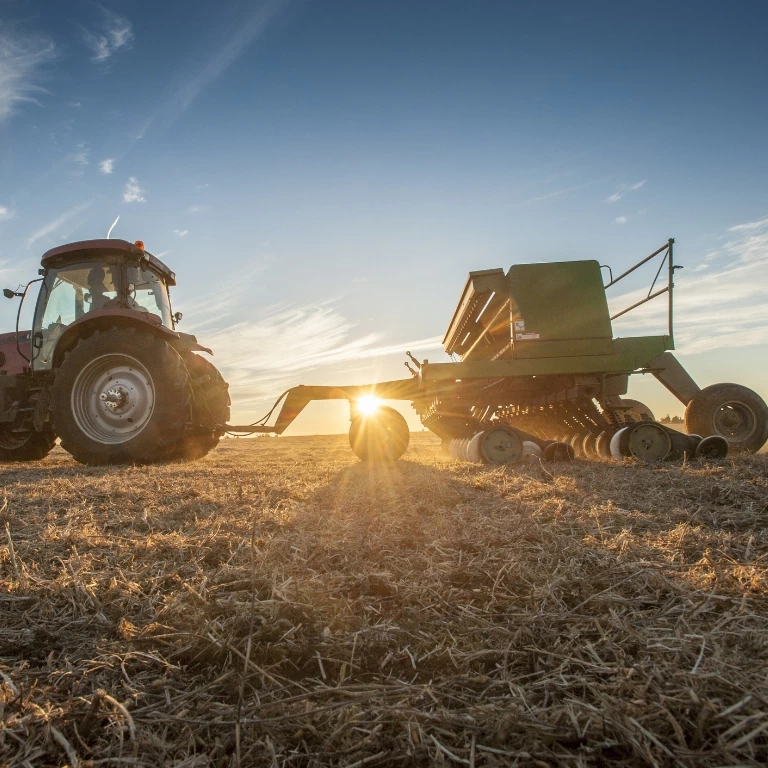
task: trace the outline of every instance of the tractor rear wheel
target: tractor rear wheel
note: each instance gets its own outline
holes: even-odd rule
[[[410,434],[407,423],[402,415],[392,407],[382,406],[372,415],[367,417],[362,415],[357,416],[352,420],[349,433],[349,439],[353,452],[364,462],[394,461],[400,458],[407,448],[410,438]]]
[[[66,356],[56,374],[52,391],[52,408],[55,432],[60,436],[62,446],[79,462],[87,464],[150,463],[168,459],[183,437],[188,419],[190,393],[189,376],[180,355],[163,339],[131,328],[114,328],[104,332],[97,332],[81,341]]]
[[[736,451],[755,453],[761,448],[768,438],[768,407],[762,398],[751,389],[737,384],[725,383],[709,386],[699,391],[688,404],[685,413],[686,432],[699,434],[703,436],[720,435],[728,441],[730,449]]]
[[[52,449],[55,445],[56,437],[55,433],[49,430],[45,430],[41,432],[31,431],[20,433],[12,433],[9,426],[0,429],[0,461],[9,462],[16,462],[35,461],[44,458]]]
[[[218,369],[205,358],[191,352],[184,355],[183,359],[190,377],[192,397],[191,401],[192,429],[175,447],[170,457],[190,461],[202,458],[217,446],[230,417],[230,399],[227,384]]]

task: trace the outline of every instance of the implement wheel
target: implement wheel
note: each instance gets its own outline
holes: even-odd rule
[[[88,464],[151,463],[167,459],[183,437],[189,414],[189,377],[179,354],[161,338],[132,328],[122,329],[114,328],[104,332],[97,332],[80,342],[66,356],[56,375],[52,391],[52,409],[55,431],[60,436],[62,445],[77,461]]]
[[[591,433],[588,433],[582,442],[581,448],[581,452],[583,456],[589,459],[594,459],[598,458],[596,447],[596,442],[597,436]]]
[[[583,455],[582,448],[583,443],[585,435],[578,433],[574,433],[570,438],[569,442],[574,452],[574,456],[578,458]]]
[[[672,440],[667,431],[658,423],[645,421],[634,424],[619,430],[612,438],[610,447],[613,457],[618,460],[627,457],[631,457],[644,462],[653,462],[662,461],[668,457],[672,449]]]
[[[0,461],[9,462],[16,462],[35,461],[43,458],[55,447],[56,436],[52,431],[46,430],[41,432],[29,431],[21,433],[14,433],[10,431],[10,425],[0,428]]]
[[[698,392],[688,404],[685,414],[686,431],[696,433],[703,436],[720,435],[728,441],[731,450],[735,451],[755,453],[761,448],[768,438],[768,407],[762,398],[751,389],[737,384],[725,383],[708,386]]]
[[[391,462],[400,458],[407,448],[410,437],[409,428],[403,416],[393,408],[386,406],[382,406],[371,416],[359,415],[352,420],[349,433],[349,440],[353,451],[363,462]]]
[[[648,406],[640,401],[632,399],[622,399],[621,404],[624,408],[617,408],[618,412],[623,412],[625,421],[627,423],[643,421],[655,421],[655,416]]]
[[[598,436],[595,443],[595,451],[598,458],[605,459],[611,459],[612,457],[610,446],[611,442],[612,434],[603,430]]]
[[[575,454],[570,443],[564,441],[552,442],[544,448],[543,455],[544,460],[553,463],[565,462],[574,460]]]

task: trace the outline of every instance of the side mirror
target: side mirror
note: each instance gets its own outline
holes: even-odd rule
[[[3,289],[3,295],[8,299],[12,299],[16,297],[17,293],[10,289],[5,288],[7,289]]]
[[[180,323],[184,315],[180,312],[176,312],[173,316],[174,323],[176,324]]]

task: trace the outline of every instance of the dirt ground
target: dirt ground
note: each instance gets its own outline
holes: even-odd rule
[[[737,457],[722,463],[646,466],[579,461],[568,465],[531,464],[494,468],[456,463],[441,455],[434,437],[416,433],[403,460],[392,466],[368,467],[356,461],[343,437],[230,439],[202,462],[151,467],[85,468],[58,449],[39,464],[0,466],[0,766],[344,766],[354,768],[391,765],[548,766],[756,766],[768,763],[768,456]]]

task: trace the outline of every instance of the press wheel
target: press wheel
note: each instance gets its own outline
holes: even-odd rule
[[[672,441],[670,435],[660,424],[653,422],[640,422],[618,431],[611,442],[611,451],[614,457],[631,457],[641,461],[651,463],[665,460],[672,450]]]

